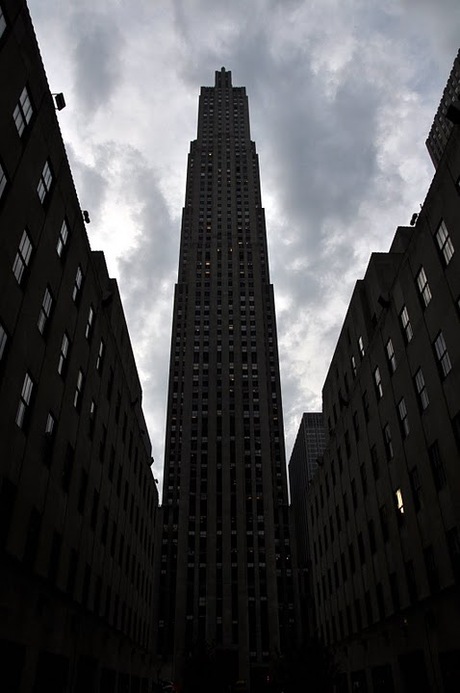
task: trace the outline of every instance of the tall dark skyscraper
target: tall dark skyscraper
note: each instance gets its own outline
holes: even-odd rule
[[[230,678],[252,682],[252,690],[267,671],[271,656],[287,647],[294,618],[285,453],[273,289],[270,285],[264,213],[261,202],[258,160],[254,142],[250,140],[248,102],[244,87],[232,87],[230,72],[223,69],[215,74],[215,87],[203,87],[200,95],[197,140],[191,143],[182,226],[178,281],[175,291],[167,420],[159,615],[159,652],[173,663],[174,676],[196,643],[213,644]]]

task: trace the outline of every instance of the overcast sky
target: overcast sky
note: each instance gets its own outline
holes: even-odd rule
[[[181,214],[184,200],[186,165],[190,141],[196,138],[199,86],[214,86],[214,72],[223,66],[232,71],[233,86],[246,86],[250,105],[251,135],[258,149],[277,315],[283,399],[288,460],[302,412],[321,409],[321,390],[355,281],[363,276],[371,251],[387,251],[397,225],[406,225],[423,201],[434,170],[424,144],[460,43],[460,0],[28,0],[52,92],[64,91],[67,104],[59,118],[82,208],[90,211],[89,239],[94,250],[104,250],[111,275],[118,280],[144,394],[143,404],[153,448],[155,477],[162,478],[166,402],[173,292],[177,275]]]

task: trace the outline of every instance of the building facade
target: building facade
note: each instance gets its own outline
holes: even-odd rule
[[[334,649],[342,677],[343,690],[404,691],[455,691],[460,689],[460,349],[460,132],[454,128],[414,227],[398,228],[389,253],[373,254],[363,280],[357,282],[323,389],[323,406],[328,438],[324,457],[308,493],[308,523],[318,634]]]
[[[308,527],[307,515],[308,507],[308,489],[322,460],[326,439],[322,412],[309,412],[303,414],[289,462],[289,473],[291,504],[295,533],[297,555],[296,559],[302,628],[303,638],[306,639],[315,633],[314,618],[314,602],[311,590],[311,558],[309,552]]]
[[[449,107],[454,103],[460,101],[460,49],[455,60],[440,103],[437,111],[426,142],[427,149],[436,169],[439,164],[441,159],[454,125],[452,121],[448,116]]]
[[[13,691],[112,691],[147,690],[152,676],[152,626],[154,523],[159,500],[151,471],[151,448],[141,407],[142,394],[116,281],[109,277],[102,252],[91,252],[56,116],[55,103],[49,89],[26,3],[18,0],[0,0],[0,370],[0,582],[1,604],[0,635],[1,687]]]
[[[160,588],[158,649],[166,660],[172,659],[174,675],[179,677],[181,664],[197,643],[212,643],[230,684],[238,679],[254,689],[266,675],[272,657],[289,644],[294,616],[287,483],[273,288],[269,278],[265,222],[261,199],[258,162],[254,143],[250,140],[248,102],[244,87],[232,87],[231,73],[223,68],[216,75],[215,87],[202,87],[199,105],[197,140],[191,143],[182,226],[178,281],[175,292],[167,421]]]

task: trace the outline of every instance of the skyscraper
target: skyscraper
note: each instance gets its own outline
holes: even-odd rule
[[[215,86],[201,88],[197,140],[191,143],[182,226],[178,281],[175,290],[166,439],[158,646],[165,659],[172,658],[174,675],[195,643],[213,643],[230,680],[241,679],[256,688],[256,679],[265,675],[271,657],[286,645],[293,619],[292,574],[290,563],[288,501],[279,370],[273,291],[269,278],[265,222],[261,199],[258,159],[254,143],[250,139],[248,103],[244,87],[232,87],[230,72],[223,69],[215,75]]]
[[[456,57],[433,122],[426,143],[427,148],[435,168],[437,168],[440,162],[458,115],[458,111],[451,112],[452,105],[460,101],[460,49]]]

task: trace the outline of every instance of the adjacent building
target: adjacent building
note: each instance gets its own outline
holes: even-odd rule
[[[323,389],[323,412],[328,437],[322,465],[318,470],[307,495],[307,515],[317,632],[335,652],[344,690],[405,691],[456,691],[460,689],[460,363],[460,131],[454,127],[415,225],[398,228],[389,252],[373,254],[363,280],[357,282]]]
[[[440,103],[437,111],[426,142],[427,148],[434,165],[436,169],[439,164],[451,133],[454,126],[452,119],[452,115],[450,110],[453,104],[460,102],[460,49],[455,60]],[[454,115],[453,120],[459,124],[460,116],[460,110]]]
[[[289,462],[289,473],[291,505],[295,530],[297,557],[297,569],[300,604],[300,614],[302,622],[302,634],[304,639],[311,637],[315,631],[314,620],[314,602],[311,590],[311,560],[309,549],[307,515],[308,507],[308,489],[320,464],[322,464],[322,459],[326,438],[322,412],[309,412],[303,414]]]
[[[156,486],[151,473],[151,448],[141,407],[142,394],[116,281],[109,277],[102,252],[91,252],[56,116],[56,106],[63,107],[62,96],[56,102],[50,93],[25,1],[0,0],[0,553],[0,652],[2,689],[18,691],[111,691],[149,691],[153,669],[152,632],[154,523],[158,502]]]
[[[250,139],[248,102],[244,87],[232,87],[231,73],[223,68],[215,74],[215,87],[202,87],[199,105],[197,141],[191,142],[182,225],[178,280],[175,291],[168,401],[160,577],[158,650],[166,660],[172,660],[174,675],[179,677],[183,661],[200,643],[212,644],[221,666],[223,680],[254,690],[265,680],[272,657],[292,645],[294,614],[287,482],[274,300],[269,275],[265,221],[261,198],[258,159],[254,143]]]

